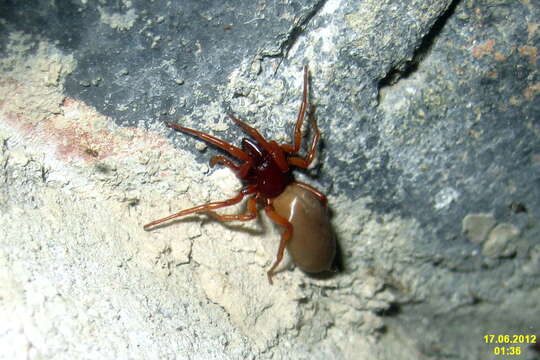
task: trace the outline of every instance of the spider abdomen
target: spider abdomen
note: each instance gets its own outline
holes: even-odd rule
[[[293,225],[293,231],[291,239],[287,243],[287,249],[296,265],[302,270],[308,273],[317,273],[330,270],[336,251],[336,242],[332,232],[326,206],[305,189],[295,184],[291,184],[277,197],[272,202],[273,208],[277,214],[286,219]]]

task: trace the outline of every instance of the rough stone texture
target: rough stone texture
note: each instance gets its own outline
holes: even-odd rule
[[[519,237],[519,230],[514,225],[505,223],[499,224],[491,231],[482,251],[483,255],[493,258],[506,257],[514,256],[516,252],[516,244]]]
[[[112,3],[87,1],[0,3],[0,314],[0,357],[8,359],[116,358],[232,358],[387,359],[492,358],[494,345],[485,343],[484,334],[540,334],[540,78],[538,60],[540,5],[533,1],[357,1],[349,0],[260,2],[164,1],[143,2],[123,0]],[[334,227],[340,246],[343,271],[328,278],[314,278],[286,267],[269,287],[265,273],[274,258],[280,231],[263,216],[259,221],[223,225],[204,217],[190,217],[151,232],[141,230],[144,223],[193,205],[231,197],[241,185],[227,169],[209,169],[206,162],[217,151],[162,126],[166,119],[236,142],[243,134],[223,115],[230,110],[256,127],[267,137],[288,143],[299,103],[304,63],[310,65],[312,93],[324,139],[316,166],[298,176],[328,193]],[[470,238],[470,217],[488,213],[494,220],[479,241]],[[539,357],[523,343],[521,359]]]
[[[462,231],[470,241],[476,244],[482,244],[486,239],[490,232],[496,224],[495,217],[491,214],[469,214],[463,218],[462,225]]]

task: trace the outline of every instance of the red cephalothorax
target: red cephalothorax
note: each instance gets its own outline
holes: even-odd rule
[[[275,270],[281,261],[286,246],[297,265],[306,272],[315,273],[329,270],[335,254],[336,245],[331,230],[326,210],[326,199],[325,195],[309,185],[294,180],[291,170],[291,166],[306,168],[313,162],[320,134],[315,117],[315,107],[310,107],[309,118],[314,134],[310,147],[305,158],[297,156],[301,146],[302,126],[308,106],[308,66],[304,68],[304,84],[302,100],[295,127],[293,144],[278,144],[274,141],[268,141],[262,137],[258,131],[232,115],[228,116],[251,137],[242,139],[241,149],[214,136],[168,122],[167,125],[175,129],[198,137],[222,149],[238,160],[239,164],[224,156],[214,156],[210,161],[211,167],[218,163],[230,168],[246,185],[233,199],[200,205],[152,222],[144,226],[145,231],[166,221],[190,214],[205,212],[222,221],[246,221],[256,218],[258,213],[257,204],[262,202],[265,211],[272,221],[284,228],[275,262],[267,273],[270,284]],[[249,195],[246,214],[222,215],[214,212],[214,210],[239,203],[244,197]]]
[[[278,163],[269,151],[261,145],[245,137],[242,141],[242,149],[251,156],[253,162],[247,172],[246,176],[240,178],[249,184],[256,184],[257,188],[257,192],[261,194],[261,197],[268,198],[274,198],[282,193],[283,191],[293,180],[291,172],[286,161],[286,157],[282,149],[278,147],[276,149],[279,153],[280,158],[285,160],[281,163],[287,165],[280,169]]]

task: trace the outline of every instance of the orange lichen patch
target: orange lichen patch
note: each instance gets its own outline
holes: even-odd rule
[[[39,112],[31,103],[28,107],[18,107],[8,100],[0,103],[0,117],[6,125],[14,129],[28,140],[28,142],[53,152],[57,158],[66,162],[79,159],[89,163],[115,156],[131,156],[138,151],[145,151],[158,148],[166,144],[166,140],[157,133],[144,131],[137,128],[123,128],[116,126],[112,120],[101,114],[91,107],[79,101],[69,98],[63,98],[63,101],[57,101],[55,106],[50,103]],[[26,87],[14,81],[1,81],[0,86],[3,93],[10,93],[14,96],[20,96],[27,90],[22,90],[21,94],[17,94],[17,89]],[[39,122],[34,121],[36,116],[40,118]]]
[[[476,59],[489,54],[492,53],[495,45],[495,41],[491,39],[489,40],[488,40],[483,44],[475,46],[472,49],[472,54]]]
[[[502,53],[498,52],[497,51],[494,55],[494,59],[497,61],[502,62],[502,61],[506,61],[507,58]]]
[[[13,57],[3,60],[8,65],[0,81],[0,126],[7,128],[18,137],[22,137],[31,149],[45,153],[47,158],[53,157],[63,161],[80,160],[92,162],[116,155],[132,156],[138,149],[145,150],[160,146],[165,140],[157,133],[117,127],[112,120],[99,113],[94,109],[77,100],[66,98],[62,91],[65,78],[75,67],[76,63],[72,56],[64,54],[49,43],[42,41],[37,42],[32,36],[13,32],[7,45],[7,53]],[[21,44],[37,44],[36,52],[28,57],[29,47]]]
[[[529,86],[523,90],[523,96],[528,100],[530,100],[537,95],[540,91],[540,83],[536,83]]]
[[[524,56],[529,56],[529,63],[533,65],[535,65],[537,61],[538,55],[538,50],[536,47],[527,45],[518,48],[519,53]]]
[[[140,151],[158,148],[166,143],[163,138],[151,133],[135,128],[122,128],[115,126],[112,120],[100,114],[94,109],[81,102],[72,99],[66,98],[62,105],[62,114],[50,117],[36,127],[35,132],[40,133],[43,137],[55,140],[58,158],[68,160],[77,156],[89,162],[117,156],[127,156]]]

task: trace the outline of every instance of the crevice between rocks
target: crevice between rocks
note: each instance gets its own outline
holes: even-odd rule
[[[429,31],[422,39],[419,45],[414,52],[411,60],[400,62],[392,67],[385,77],[380,80],[378,84],[378,92],[380,97],[381,92],[384,88],[393,86],[402,79],[405,79],[409,77],[418,70],[420,63],[426,58],[438,37],[449,20],[454,14],[457,6],[461,0],[454,0],[434,23]]]
[[[306,26],[311,20],[322,8],[325,4],[327,0],[321,0],[314,5],[312,9],[308,12],[304,18],[300,18],[298,22],[289,30],[284,39],[279,45],[279,50],[277,53],[273,53],[264,51],[260,54],[262,58],[269,57],[275,58],[281,56],[282,60],[286,58],[288,53],[300,36],[304,31]]]

